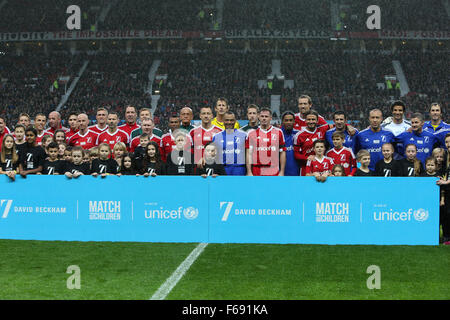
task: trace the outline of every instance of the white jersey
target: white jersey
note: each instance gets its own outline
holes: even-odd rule
[[[411,123],[405,119],[399,124],[394,123],[392,120],[389,123],[389,118],[393,119],[390,117],[383,122],[382,127],[384,129],[390,131],[395,135],[393,136],[397,136],[402,133],[409,129],[411,127]]]

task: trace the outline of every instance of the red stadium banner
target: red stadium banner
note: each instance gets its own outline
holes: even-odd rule
[[[307,30],[278,30],[260,29],[255,30],[225,30],[224,34],[226,38],[257,39],[259,38],[264,39],[272,38],[275,39],[280,38],[284,38],[311,39],[316,38],[325,39],[329,39],[331,35],[330,31]]]
[[[31,41],[101,40],[142,39],[176,39],[189,38],[193,39],[214,38],[241,39],[326,39],[334,38],[361,39],[394,39],[417,40],[450,40],[450,31],[395,31],[383,30],[358,32],[311,30],[278,30],[257,29],[253,30],[200,31],[162,30],[126,30],[104,31],[69,31],[47,32],[32,32],[0,33],[0,42]]]
[[[116,39],[116,40],[125,39],[179,39],[183,38],[183,32],[178,30],[120,30],[116,31],[70,31],[48,32],[31,32],[9,33],[0,33],[0,42],[11,41],[54,41],[77,40],[99,40]]]
[[[446,40],[450,39],[450,31],[379,31],[380,38],[385,39],[407,39],[428,40]]]

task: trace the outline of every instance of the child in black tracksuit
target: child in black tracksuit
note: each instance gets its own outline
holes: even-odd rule
[[[450,150],[449,152],[450,144],[450,132],[445,137],[445,144],[448,150],[447,149],[445,160],[446,160],[443,166],[445,172],[443,176],[437,183],[441,188],[440,214],[440,225],[442,225],[443,237],[443,243],[450,246]]]
[[[216,148],[214,144],[213,143],[209,143],[205,145],[204,154],[204,165],[200,168],[197,169],[197,174],[200,175],[205,178],[209,176],[215,177],[219,175],[226,175],[226,173],[223,164],[219,163],[216,162]]]

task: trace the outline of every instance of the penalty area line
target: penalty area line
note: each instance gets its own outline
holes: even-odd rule
[[[195,261],[200,255],[209,243],[200,243],[189,255],[178,267],[172,274],[159,288],[153,295],[149,300],[164,300],[167,296],[181,279]]]

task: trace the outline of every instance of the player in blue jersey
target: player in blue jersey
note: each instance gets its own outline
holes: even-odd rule
[[[417,148],[417,157],[424,165],[426,159],[431,156],[433,148],[438,142],[435,136],[431,133],[423,130],[424,118],[421,113],[414,113],[411,117],[411,126],[412,132],[405,131],[393,139],[394,141],[400,143],[404,146],[408,144],[415,144]],[[404,151],[402,156],[405,157]]]
[[[376,163],[383,158],[382,149],[382,145],[386,143],[394,143],[394,136],[392,132],[385,130],[381,129],[381,124],[383,119],[382,115],[382,111],[378,109],[372,109],[369,114],[369,119],[370,125],[367,129],[363,130],[356,135],[355,140],[355,150],[356,154],[359,150],[366,149],[370,154],[370,159],[371,159],[369,167],[370,171],[374,171]]]
[[[226,174],[229,175],[246,175],[245,156],[245,143],[247,134],[239,129],[235,129],[236,118],[234,112],[227,111],[224,115],[224,122],[225,130],[214,135],[213,138],[213,143],[215,144],[219,161],[224,165]]]
[[[298,131],[294,129],[295,120],[295,116],[294,112],[290,111],[286,111],[281,115],[282,124],[281,129],[284,135],[285,139],[286,153],[286,157],[285,176],[299,176],[300,172],[300,168],[298,163],[294,155],[293,140]]]
[[[434,136],[439,145],[439,147],[444,149],[447,150],[447,148],[445,142],[445,138],[448,133],[450,133],[450,128],[444,128],[434,133]]]
[[[430,116],[431,120],[430,121],[426,121],[423,126],[423,130],[426,131],[433,133],[443,129],[447,129],[450,128],[450,124],[445,123],[442,119],[442,111],[441,107],[439,103],[432,103],[430,109]]]
[[[354,150],[355,137],[359,133],[356,129],[351,126],[347,125],[347,119],[346,115],[344,111],[336,111],[333,115],[334,128],[329,129],[326,133],[325,138],[328,143],[329,149],[332,149],[334,146],[332,139],[333,133],[337,131],[339,132],[343,132],[345,136],[345,140],[343,146],[350,148]]]

